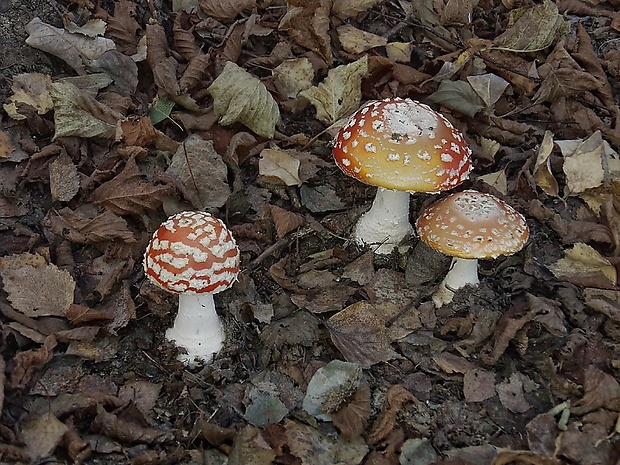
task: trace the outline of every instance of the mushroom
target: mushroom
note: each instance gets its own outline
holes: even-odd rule
[[[388,254],[408,235],[414,232],[409,220],[409,192],[438,193],[455,187],[467,179],[471,169],[470,150],[460,132],[442,115],[424,104],[410,99],[389,98],[382,100],[369,102],[356,111],[338,133],[334,141],[333,154],[336,164],[348,175],[378,188],[372,207],[359,220],[355,228],[354,237],[357,243],[373,245],[379,244],[375,252],[381,254]]]
[[[416,222],[416,229],[420,240],[440,252],[453,257],[452,266],[433,296],[433,302],[439,307],[452,301],[455,291],[467,285],[476,286],[479,282],[477,267],[477,260],[496,258],[501,255],[511,255],[522,249],[529,237],[529,229],[523,216],[508,204],[492,195],[471,190],[466,190],[461,192],[448,195],[426,208]]]
[[[223,326],[216,312],[213,295],[229,288],[235,281],[239,270],[240,254],[234,239],[223,222],[208,213],[195,211],[185,211],[169,217],[155,232],[147,247],[144,257],[144,270],[149,279],[155,284],[167,291],[179,294],[179,309],[172,328],[168,329],[166,333],[167,340],[176,342],[177,346],[185,349],[186,353],[179,356],[179,360],[190,366],[194,366],[197,358],[209,364],[215,354],[221,350],[225,339]]]

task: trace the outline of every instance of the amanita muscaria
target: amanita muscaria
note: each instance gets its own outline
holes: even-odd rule
[[[333,149],[334,158],[338,166],[348,175],[368,184],[379,187],[371,209],[360,218],[355,228],[354,237],[358,243],[373,245],[377,254],[390,253],[413,229],[409,221],[409,192],[437,193],[454,188],[467,179],[471,168],[471,152],[462,135],[445,117],[424,104],[410,99],[390,98],[382,100],[368,102],[353,114],[336,136]]]
[[[476,286],[479,282],[477,267],[477,259],[491,259],[503,255],[511,255],[522,249],[529,236],[529,230],[525,218],[511,206],[491,194],[470,190],[466,190],[446,196],[428,207],[417,220],[416,227],[420,240],[443,254],[453,257],[452,267],[433,295],[434,304],[439,307],[452,301],[455,291],[467,285]]]
[[[231,233],[223,222],[208,213],[196,211],[185,211],[169,217],[155,232],[147,247],[144,257],[144,270],[150,280],[167,291],[179,294],[179,309],[173,327],[166,332],[166,338],[174,342],[186,352],[179,357],[186,365],[193,366],[197,358],[207,363],[212,360],[214,354],[220,351],[225,339],[225,331],[217,314],[213,296],[217,293],[229,288],[235,281],[239,271],[240,255],[235,241]]]

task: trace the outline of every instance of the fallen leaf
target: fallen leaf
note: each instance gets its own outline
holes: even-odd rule
[[[413,51],[414,47],[413,42],[390,42],[385,45],[386,52],[389,59],[397,63],[401,63],[408,64],[411,60],[411,55]]]
[[[214,100],[214,111],[221,116],[220,123],[225,126],[236,122],[240,122],[259,135],[271,139],[275,133],[275,128],[280,120],[280,114],[277,104],[262,82],[232,62],[227,62],[223,70],[207,90],[212,96]]]
[[[74,243],[81,244],[91,244],[108,241],[121,241],[131,243],[136,241],[133,233],[129,230],[127,222],[123,219],[110,211],[96,212],[89,211],[89,208],[79,208],[75,210],[66,207],[59,210],[51,209],[46,217],[45,222],[46,226],[55,234]]]
[[[502,78],[492,73],[486,73],[467,77],[467,80],[475,92],[481,97],[487,108],[492,108],[494,105],[500,98],[509,84],[509,82]]]
[[[583,397],[571,405],[571,411],[578,415],[582,415],[600,408],[606,408],[616,412],[620,411],[620,383],[611,375],[602,371],[591,364],[585,370],[583,377],[583,388],[584,392]]]
[[[436,91],[427,98],[433,102],[472,117],[482,110],[486,108],[485,104],[481,97],[477,94],[469,83],[462,81],[458,81],[442,80],[437,91]]]
[[[549,0],[544,0],[542,4],[535,5],[522,12],[518,19],[500,35],[493,40],[493,47],[497,49],[520,53],[531,52],[544,49],[550,46],[563,32],[566,27],[565,21],[563,17],[558,11],[557,5],[553,2]]]
[[[276,85],[281,93],[289,98],[296,98],[300,92],[312,87],[312,82],[315,73],[309,58],[301,57],[303,58],[290,59],[284,61],[274,68],[272,72],[275,78]]]
[[[271,465],[276,455],[263,436],[261,430],[251,425],[247,425],[240,430],[235,436],[232,446],[228,455],[228,465]]]
[[[80,34],[67,32],[66,30],[55,27],[42,21],[38,18],[33,18],[26,26],[26,31],[30,36],[25,40],[28,45],[56,56],[64,61],[68,64],[80,75],[86,74],[89,61],[99,58],[106,51],[115,49],[115,45],[112,40],[102,37],[90,37]]]
[[[496,385],[496,390],[502,405],[512,412],[520,414],[525,413],[533,407],[525,399],[522,380],[518,373],[512,373],[508,379]]]
[[[166,430],[147,427],[120,418],[115,414],[107,412],[101,404],[97,404],[97,413],[91,424],[91,430],[98,433],[117,439],[124,443],[131,444],[139,443],[140,444],[159,444],[171,440],[173,436],[171,432]]]
[[[251,424],[256,427],[263,428],[270,425],[279,423],[289,412],[289,409],[276,397],[269,395],[263,394],[255,397],[247,407],[245,413],[244,418]]]
[[[207,15],[221,21],[232,20],[241,12],[253,9],[256,5],[256,0],[199,0],[198,3],[202,11]]]
[[[553,149],[553,133],[550,131],[545,131],[544,137],[539,147],[537,156],[533,172],[533,178],[537,185],[548,195],[553,197],[557,197],[559,193],[559,187],[556,179],[552,172],[550,156]]]
[[[93,72],[101,72],[106,74],[114,81],[116,89],[121,95],[129,96],[135,93],[138,83],[138,68],[134,60],[127,56],[116,50],[111,50],[104,53],[96,59],[90,61],[90,67]]]
[[[375,444],[386,438],[392,431],[396,425],[396,420],[397,416],[405,404],[410,403],[418,404],[418,401],[415,396],[408,391],[405,387],[399,384],[393,384],[386,394],[385,402],[381,410],[372,427],[367,439],[368,444]]]
[[[361,98],[361,81],[368,73],[368,56],[364,57],[352,63],[334,68],[329,70],[328,75],[319,85],[300,92],[299,96],[305,98],[315,107],[317,119],[327,125],[331,125],[341,118],[350,114],[360,106]]]
[[[614,289],[617,284],[617,274],[616,267],[598,253],[595,249],[588,245],[583,243],[577,243],[571,248],[566,250],[564,258],[560,259],[548,267],[556,278],[565,280],[575,284],[601,288]]]
[[[481,181],[491,186],[499,192],[505,195],[509,194],[508,193],[508,188],[506,174],[505,170],[499,170],[501,171],[492,172],[485,175],[480,176],[475,180]]]
[[[212,141],[206,141],[195,135],[191,135],[179,146],[171,161],[166,173],[179,181],[195,207],[201,210],[207,210],[222,207],[231,195],[231,191],[228,181],[228,169],[221,156],[215,151]]]
[[[569,194],[578,194],[588,189],[599,187],[603,182],[607,176],[605,168],[608,164],[602,137],[601,132],[597,131],[586,139],[581,141],[574,141],[573,144],[567,144],[562,141],[555,142],[560,146],[564,158],[563,169],[566,176],[566,183]],[[576,146],[571,150],[571,147],[576,142]]]
[[[332,414],[332,421],[336,427],[340,430],[341,434],[345,440],[349,441],[359,436],[365,431],[371,412],[371,407],[370,403],[371,393],[369,386],[363,383],[356,391],[349,402],[345,404],[342,408]]]
[[[351,25],[347,24],[337,28],[338,37],[344,50],[349,53],[356,54],[360,54],[373,48],[384,46],[387,44],[387,38],[359,29]]]
[[[292,231],[301,226],[306,222],[302,215],[291,212],[275,205],[269,205],[270,212],[276,228],[276,232],[279,239],[283,238],[287,234]]]
[[[23,253],[0,257],[0,274],[2,278],[4,289],[8,294],[8,298],[15,309],[30,317],[37,317],[50,315],[59,316],[64,316],[69,307],[73,303],[74,297],[75,282],[70,274],[53,264],[47,264],[40,256],[27,253]]]
[[[382,0],[333,0],[332,7],[332,12],[341,19],[346,19],[354,17],[360,13],[368,10],[381,1]]]
[[[35,371],[45,366],[53,358],[53,351],[57,344],[56,337],[52,335],[46,337],[41,347],[36,349],[18,352],[13,358],[14,367],[11,373],[10,382],[11,387],[15,389],[26,387]]]
[[[474,368],[464,373],[463,384],[463,392],[466,402],[482,402],[495,396],[496,395],[495,386],[495,373],[481,368]]]
[[[158,400],[162,387],[162,383],[154,383],[142,380],[133,380],[123,385],[119,390],[118,397],[126,402],[132,401],[143,415],[148,416]]]
[[[302,181],[299,177],[299,170],[301,162],[296,158],[290,155],[285,150],[275,149],[265,149],[260,153],[259,166],[259,174],[263,176],[274,177],[278,179],[288,186],[297,185],[301,185]]]
[[[11,143],[11,139],[8,133],[4,131],[0,131],[0,159],[8,159],[15,148]]]
[[[92,194],[91,200],[120,215],[130,214],[139,215],[148,210],[154,210],[161,205],[165,197],[171,194],[173,190],[170,186],[164,185],[154,185],[142,179],[140,171],[134,159],[130,158],[127,162],[122,172],[112,179],[99,186]]]
[[[140,26],[135,17],[136,4],[129,0],[121,0],[114,3],[114,14],[106,18],[107,22],[106,35],[112,39],[116,45],[118,51],[129,56],[136,54],[138,47],[138,32]]]
[[[365,301],[361,301],[347,307],[329,318],[325,324],[330,332],[332,341],[347,361],[358,364],[367,369],[378,362],[386,362],[399,356],[392,348],[388,337],[385,323],[377,317],[371,304]]]
[[[21,431],[26,451],[33,459],[39,459],[51,455],[57,447],[62,442],[64,434],[68,431],[67,426],[63,423],[51,412],[47,412],[30,422],[24,425]]]
[[[328,185],[310,186],[303,184],[300,190],[301,201],[302,205],[314,213],[320,213],[337,210],[342,210],[346,208],[346,206],[337,194],[334,188]]]
[[[11,89],[13,93],[8,100],[3,106],[10,118],[17,120],[25,120],[27,116],[20,114],[18,104],[26,104],[34,108],[40,116],[53,109],[53,103],[50,93],[50,88],[52,81],[49,75],[38,73],[28,73],[13,76],[12,81]]]
[[[316,53],[331,66],[333,60],[329,32],[330,26],[330,12],[331,0],[287,0],[287,9],[279,24],[279,30],[287,32],[296,43]]]
[[[59,156],[55,158],[49,166],[50,186],[51,194],[54,201],[68,202],[76,195],[80,187],[80,179],[77,168],[67,153],[63,150]]]

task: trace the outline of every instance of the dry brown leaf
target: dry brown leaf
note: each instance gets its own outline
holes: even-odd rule
[[[206,141],[195,135],[191,135],[181,144],[174,155],[166,173],[180,182],[183,187],[184,193],[198,210],[207,210],[223,206],[229,198],[231,191],[227,178],[228,170],[221,156],[214,150],[212,141]]]
[[[188,22],[188,16],[183,14],[179,14],[175,16],[172,28],[174,36],[173,38],[176,50],[182,55],[185,60],[189,62],[196,56],[201,53],[200,48],[197,44],[194,35],[194,27],[192,26],[187,29],[183,28]]]
[[[509,84],[506,80],[492,73],[486,73],[467,77],[467,80],[475,92],[481,97],[487,108],[491,109],[501,97]]]
[[[118,394],[119,398],[127,402],[131,401],[144,416],[148,417],[158,399],[162,387],[162,383],[154,383],[142,380],[135,380],[129,382],[121,387]]]
[[[331,47],[329,32],[330,25],[329,20],[331,0],[287,0],[287,11],[280,21],[279,29],[288,33],[295,42],[304,47],[315,52],[330,65],[333,61]]]
[[[514,413],[521,414],[526,412],[532,407],[525,398],[524,393],[524,388],[522,378],[524,375],[519,376],[519,373],[512,373],[508,379],[496,385],[496,389],[500,400],[503,406]]]
[[[100,57],[104,52],[115,49],[115,45],[112,40],[101,37],[92,38],[81,34],[71,33],[43,22],[39,18],[35,18],[26,25],[26,31],[30,36],[25,40],[28,45],[56,56],[64,61],[68,64],[80,75],[86,74],[89,61]]]
[[[463,384],[463,392],[466,402],[482,402],[496,395],[495,386],[495,373],[481,368],[474,368],[464,373]]]
[[[370,398],[371,394],[369,386],[365,384],[357,389],[352,399],[339,410],[331,414],[331,418],[333,423],[340,431],[344,439],[348,441],[360,435],[364,432],[371,414]]]
[[[68,429],[53,413],[47,412],[22,427],[21,432],[25,446],[26,452],[34,459],[40,459],[53,453],[56,448],[62,441],[64,435]]]
[[[68,154],[64,151],[49,164],[50,188],[53,201],[68,202],[76,195],[80,187],[80,179],[77,168]]]
[[[583,243],[576,243],[572,248],[565,251],[565,257],[552,264],[549,268],[556,278],[565,280],[574,284],[600,288],[614,289],[617,284],[617,274],[616,267],[598,253],[595,249],[588,245]]]
[[[273,69],[273,74],[275,78],[275,82],[279,92],[289,98],[296,98],[300,92],[311,87],[314,76],[314,69],[308,58],[303,57],[301,58],[291,59],[282,61],[277,67]]]
[[[584,392],[583,397],[571,405],[571,411],[577,415],[582,415],[600,408],[604,408],[612,410],[616,412],[620,411],[620,383],[611,375],[602,371],[591,364],[585,369],[583,385]]]
[[[270,205],[269,207],[271,215],[275,225],[278,238],[280,239],[290,232],[301,226],[306,222],[302,215],[286,210],[275,205]]]
[[[75,282],[69,273],[53,264],[47,264],[40,256],[27,253],[4,256],[0,258],[0,272],[5,290],[8,294],[8,298],[15,309],[30,317],[35,317],[51,315],[63,317],[74,299]]]
[[[8,133],[4,131],[0,131],[0,159],[5,159],[9,158],[14,149],[13,145],[12,145],[10,137]]]
[[[365,301],[361,301],[347,307],[327,320],[326,325],[329,330],[332,341],[347,361],[360,364],[364,368],[369,368],[376,363],[386,362],[399,356],[392,348],[387,333],[385,323],[377,317],[371,304]]]
[[[116,50],[111,50],[102,54],[99,58],[90,61],[90,67],[93,72],[102,72],[109,76],[114,82],[116,91],[123,96],[132,96],[135,92],[138,85],[138,68],[133,59],[123,54]]]
[[[401,411],[404,405],[412,402],[418,404],[417,398],[401,385],[395,383],[388,391],[386,395],[386,400],[380,413],[374,423],[367,439],[368,444],[375,444],[386,438],[392,431],[395,427],[397,414]]]
[[[473,117],[480,111],[486,108],[483,100],[474,90],[472,86],[467,82],[463,81],[458,81],[442,80],[437,90],[428,97],[433,102],[459,112],[468,116]]]
[[[91,431],[98,433],[117,439],[124,443],[133,444],[137,443],[144,444],[159,444],[171,440],[173,436],[171,432],[153,428],[145,427],[138,424],[121,419],[117,415],[107,412],[102,405],[97,404],[97,414],[91,424]]]
[[[55,234],[74,243],[81,244],[91,244],[108,241],[119,241],[131,243],[136,241],[134,235],[128,228],[127,222],[123,219],[110,211],[98,212],[93,212],[88,208],[79,208],[74,211],[66,207],[60,210],[51,209],[46,217],[45,222],[46,226]]]
[[[178,148],[180,144],[154,127],[150,119],[146,115],[141,117],[131,117],[123,119],[120,123],[120,128],[123,140],[130,146],[137,146],[147,148],[153,146],[160,150],[174,153]]]
[[[82,305],[72,304],[71,305],[65,315],[66,319],[72,324],[78,325],[93,322],[100,322],[98,321],[107,322],[112,318],[107,314]]]
[[[527,465],[562,465],[562,461],[545,455],[538,454],[530,451],[522,451],[504,450],[499,452],[493,461],[491,465],[510,465],[514,464]]]
[[[271,465],[276,455],[263,436],[263,434],[259,428],[249,425],[245,425],[235,436],[232,447],[228,456],[228,465]]]
[[[211,62],[211,56],[207,54],[197,53],[190,61],[179,81],[180,88],[181,92],[186,92],[193,89],[204,77],[208,69]]]
[[[130,158],[127,162],[122,172],[114,178],[98,187],[91,196],[91,200],[120,215],[130,214],[139,216],[146,211],[154,210],[159,207],[165,198],[173,193],[173,189],[169,186],[165,185],[156,185],[143,180],[139,169],[134,159]]]
[[[260,153],[259,166],[259,174],[261,175],[278,179],[288,186],[301,185],[302,182],[299,176],[299,171],[301,163],[298,159],[290,155],[287,151],[278,149],[265,149]]]
[[[138,42],[138,37],[137,33],[140,27],[134,16],[135,14],[136,4],[128,0],[122,0],[115,2],[113,15],[106,18],[107,22],[106,33],[109,37],[113,39],[118,51],[130,56],[137,52]]]
[[[153,72],[157,66],[169,56],[170,52],[167,41],[166,31],[161,24],[149,24],[146,28],[147,58],[148,63]]]
[[[256,6],[256,0],[199,0],[198,2],[200,7],[205,14],[221,21],[230,20],[234,19],[237,15],[243,11],[250,10]]]
[[[53,358],[53,350],[57,344],[55,336],[51,335],[46,337],[41,348],[18,352],[13,359],[14,367],[11,373],[10,382],[12,388],[24,388],[30,381],[34,372],[47,364]]]
[[[441,24],[445,26],[466,26],[470,24],[473,12],[474,0],[447,0],[441,14]]]

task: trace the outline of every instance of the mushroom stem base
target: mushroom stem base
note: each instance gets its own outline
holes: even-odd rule
[[[409,206],[410,194],[407,192],[390,190],[379,188],[370,210],[360,217],[355,229],[354,235],[356,242],[376,247],[374,251],[379,254],[389,254],[397,247],[406,236],[415,234],[413,228],[409,221]]]
[[[179,308],[177,316],[172,327],[166,331],[166,339],[174,343],[180,348],[185,349],[186,353],[179,355],[179,360],[188,366],[192,367],[196,365],[195,359],[199,359],[207,363],[211,362],[215,353],[219,352],[223,346],[225,338],[225,332],[222,324],[216,312],[213,294],[209,293],[199,294],[184,293],[179,295]]]
[[[478,259],[472,259],[453,258],[451,268],[435,292],[432,297],[434,303],[436,307],[440,307],[451,302],[455,293],[455,291],[467,285],[476,286],[479,282],[477,269]]]

